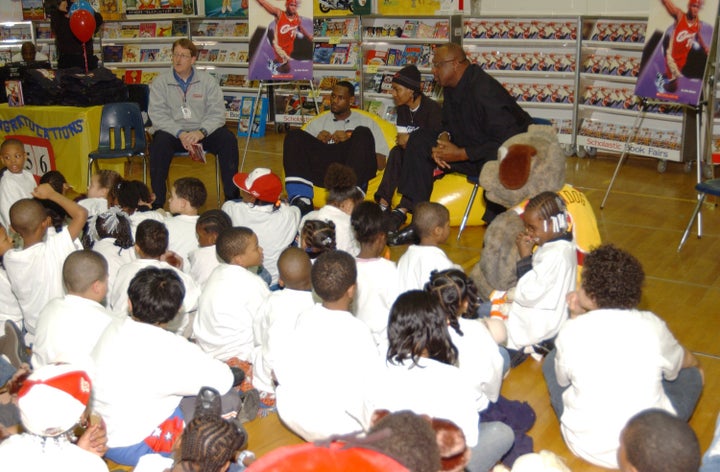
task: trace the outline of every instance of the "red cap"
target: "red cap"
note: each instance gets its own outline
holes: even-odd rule
[[[258,168],[249,173],[238,173],[233,177],[233,181],[236,186],[242,190],[252,195],[259,200],[264,202],[273,203],[277,201],[282,191],[282,183],[279,177],[273,173],[270,169],[264,168]]]

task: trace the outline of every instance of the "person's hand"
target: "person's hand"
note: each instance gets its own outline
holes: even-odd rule
[[[532,250],[535,245],[535,241],[525,232],[522,232],[517,235],[516,240],[516,245],[518,249],[521,258],[529,257],[532,253]]]
[[[77,446],[89,452],[101,457],[108,451],[107,442],[107,433],[104,421],[102,421],[98,424],[91,424],[77,441]]]
[[[578,291],[572,291],[567,294],[566,299],[568,307],[569,313],[569,317],[572,319],[578,316],[583,314],[587,311],[581,306]]]
[[[407,133],[398,133],[396,137],[396,144],[400,146],[401,148],[405,149],[409,138],[409,134]]]
[[[192,145],[201,141],[204,137],[203,133],[198,130],[193,131],[185,131],[181,133],[179,137],[183,146],[186,150],[190,151]]]
[[[351,135],[351,131],[342,130],[338,130],[340,131],[335,131],[332,135],[332,140],[336,143],[344,142],[345,141],[349,139]]]
[[[57,193],[49,183],[43,183],[36,187],[32,192],[32,196],[36,198],[46,200],[50,199],[53,195],[57,195]]]
[[[449,163],[460,161],[467,160],[464,150],[451,142],[443,139],[438,139],[436,146],[432,148],[431,155],[438,167],[447,169],[451,168]]]
[[[322,130],[317,136],[317,139],[326,144],[330,143],[329,142],[332,138],[332,136],[330,132],[326,130]]]
[[[172,266],[176,268],[181,270],[183,265],[183,258],[173,251],[167,250],[162,256],[161,254],[160,260],[166,262]]]

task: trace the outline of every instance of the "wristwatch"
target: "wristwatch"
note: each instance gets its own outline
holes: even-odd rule
[[[206,129],[204,128],[199,128],[198,131],[200,131],[203,135],[203,137],[207,137],[208,135],[208,133]]]

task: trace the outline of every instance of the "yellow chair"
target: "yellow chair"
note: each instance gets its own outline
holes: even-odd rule
[[[469,183],[466,176],[459,174],[448,174],[435,182],[430,201],[438,202],[447,207],[450,213],[450,224],[455,227],[460,224],[474,188],[473,184]],[[371,118],[378,124],[381,129],[390,149],[395,146],[397,130],[395,125],[381,118],[377,115],[360,109],[353,109],[352,112],[361,114]],[[473,225],[483,225],[482,219],[485,209],[485,205],[478,201],[470,210],[466,224]],[[367,200],[373,200],[374,195],[378,188],[384,172],[380,170],[373,179],[369,180],[366,196]],[[313,202],[315,207],[321,207],[326,203],[327,189],[315,186]],[[396,193],[393,198],[393,206],[399,204],[400,196]]]

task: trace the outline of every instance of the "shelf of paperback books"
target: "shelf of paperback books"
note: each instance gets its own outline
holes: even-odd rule
[[[0,23],[0,63],[4,63],[13,62],[13,56],[19,54],[22,43],[26,41],[35,41],[35,31],[31,21],[24,21],[22,22],[6,22]]]

